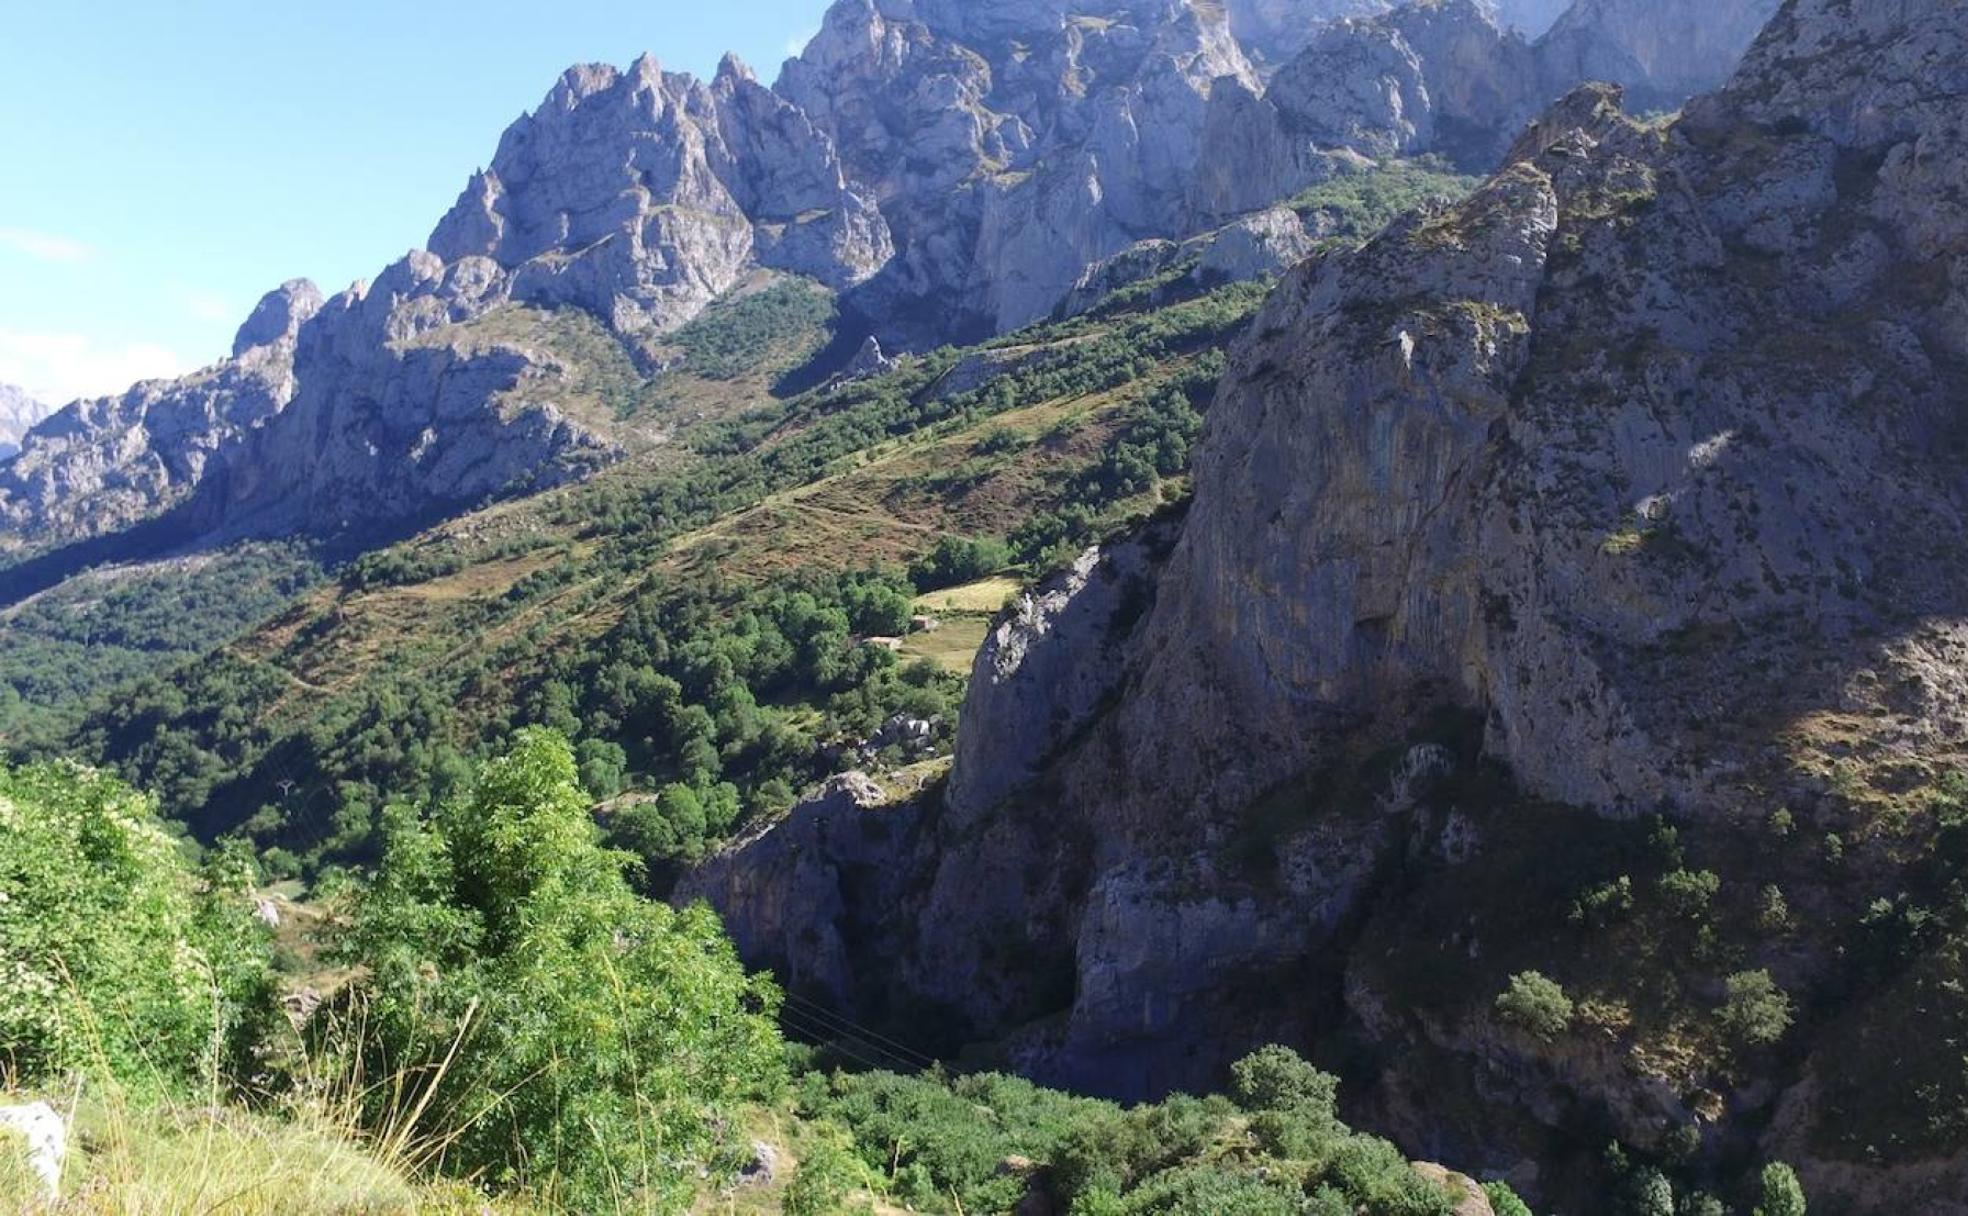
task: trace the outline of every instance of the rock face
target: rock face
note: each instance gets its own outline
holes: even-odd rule
[[[19,450],[20,441],[28,430],[49,413],[52,408],[36,400],[16,386],[0,384],[0,461],[6,460]]]
[[[1305,148],[1348,149],[1376,157],[1439,153],[1473,173],[1492,170],[1524,123],[1583,81],[1602,80],[1626,87],[1638,108],[1669,108],[1723,81],[1776,6],[1776,0],[1728,0],[1715,7],[1598,0],[1579,0],[1554,27],[1534,5],[1496,6],[1488,0],[1419,0],[1382,15],[1338,21],[1319,30],[1275,75],[1259,104],[1225,95],[1219,137],[1208,142],[1230,165],[1205,167],[1204,174],[1278,197],[1319,179],[1304,168]]]
[[[532,304],[581,306],[625,333],[670,330],[690,319],[757,265],[800,273],[840,289],[869,278],[892,253],[887,226],[870,197],[847,186],[831,142],[795,107],[763,87],[739,61],[727,57],[712,84],[666,71],[646,55],[624,72],[599,64],[569,70],[538,109],[507,130],[490,168],[478,173],[430,238],[429,249],[448,263],[472,256],[490,257],[512,278],[512,297]]]
[[[1377,15],[1395,7],[1393,0],[1229,0],[1228,7],[1232,31],[1259,63],[1280,64],[1287,61],[1303,49],[1320,28],[1340,18]]]
[[[364,529],[577,477],[613,456],[610,441],[568,414],[551,352],[457,342],[449,331],[499,308],[579,309],[601,320],[634,357],[653,367],[650,344],[762,269],[808,276],[835,290],[888,351],[992,334],[1085,306],[1092,292],[1194,259],[1193,282],[1274,274],[1310,250],[1309,237],[1278,204],[1303,189],[1378,158],[1436,152],[1487,171],[1525,119],[1586,72],[1605,72],[1665,98],[1718,79],[1769,0],[1733,0],[1665,15],[1618,0],[1586,0],[1535,47],[1499,26],[1487,0],[1424,0],[1388,13],[1384,0],[1034,0],[978,5],[946,0],[835,0],[819,33],[771,89],[729,57],[708,84],[642,58],[625,70],[594,64],[568,70],[537,109],[513,125],[420,250],[368,285],[326,301],[304,282],[271,293],[241,328],[230,358],[193,376],[74,406],[38,430],[0,476],[0,550],[16,557],[170,518],[144,544],[177,544],[209,532]]]
[[[1257,279],[1280,274],[1311,253],[1318,243],[1316,223],[1283,206],[1250,214],[1222,228],[1181,242],[1158,239],[1144,240],[1087,268],[1056,312],[1071,317],[1091,310],[1117,290],[1163,275],[1175,275],[1184,289]]]
[[[702,899],[717,907],[747,906],[754,914],[730,928],[742,956],[772,970],[788,991],[835,1002],[855,992],[855,959],[862,954],[872,919],[899,901],[900,890],[878,893],[863,884],[878,877],[878,865],[914,827],[917,814],[911,807],[887,808],[880,788],[860,773],[834,778],[769,831],[713,857],[685,880],[674,896],[679,905]]]
[[[1535,39],[1543,35],[1563,13],[1572,7],[1574,0],[1494,0],[1493,7],[1500,23],[1507,29],[1514,29],[1529,39]]]
[[[1174,529],[1166,522],[1106,551],[1091,548],[1066,569],[1023,595],[1015,608],[993,626],[974,664],[973,683],[981,691],[970,703],[981,715],[959,733],[960,756],[946,797],[952,823],[960,827],[982,818],[1009,793],[1035,780],[1060,746],[1105,706],[1124,670],[1122,649],[1131,619],[1138,620],[1151,589],[1156,564],[1165,557]]]
[[[299,331],[322,304],[313,284],[300,280],[265,296],[236,337],[234,357],[182,380],[142,382],[119,397],[76,401],[48,418],[24,437],[21,454],[0,468],[0,546],[70,542],[111,533],[184,503],[210,471],[240,451],[250,436],[286,407],[296,393],[295,354]]]
[[[1612,81],[1626,87],[1629,105],[1639,111],[1676,108],[1689,96],[1713,85],[1734,67],[1744,50],[1780,7],[1782,0],[1578,0],[1554,24],[1540,47],[1546,77]]]
[[[67,1148],[68,1126],[61,1116],[44,1101],[29,1104],[0,1106],[0,1141],[17,1139],[24,1142],[26,1163],[50,1203],[56,1202],[60,1193],[60,1179]]]
[[[306,281],[289,283],[264,298],[238,333],[233,357],[182,380],[142,383],[120,397],[76,402],[34,427],[16,458],[0,466],[0,546],[17,552],[103,538],[149,522],[141,543],[163,548],[215,532],[233,535],[332,534],[395,523],[496,495],[548,487],[591,470],[614,456],[613,445],[568,420],[551,402],[560,368],[538,353],[513,347],[482,349],[451,341],[449,328],[506,302],[509,281],[489,259],[472,257],[447,266],[431,254],[418,251],[377,278],[327,301]]]
[[[1184,0],[1113,0],[1069,5],[1058,0],[984,6],[898,0],[839,0],[802,56],[788,63],[778,89],[834,137],[852,177],[870,182],[895,235],[897,256],[870,287],[863,311],[888,321],[884,335],[920,342],[930,335],[908,330],[926,312],[955,322],[955,332],[982,333],[1016,327],[1049,314],[1087,265],[1139,239],[1181,229],[1187,180],[1197,158],[1208,99],[1222,78],[1258,87],[1221,6]]]
[[[1384,986],[1392,955],[1481,947],[1414,936],[1404,907],[1371,904],[1376,874],[1425,850],[1451,866],[1484,855],[1483,829],[1455,815],[1431,825],[1414,792],[1458,760],[1419,735],[1447,713],[1528,798],[1588,819],[1670,811],[1689,841],[1721,839],[1789,803],[1834,824],[1859,805],[1825,778],[1854,755],[1947,769],[1968,751],[1968,503],[1955,442],[1968,294],[1968,140],[1959,121],[1968,8],[1922,1],[1789,0],[1729,84],[1667,127],[1630,120],[1608,87],[1575,92],[1514,143],[1505,169],[1461,208],[1400,223],[1361,250],[1311,260],[1286,277],[1229,364],[1197,460],[1195,501],[1141,620],[1067,631],[1090,575],[1079,568],[1006,621],[979,659],[947,801],[898,838],[884,859],[834,872],[834,900],[887,913],[857,921],[868,960],[836,988],[960,1009],[1037,1075],[1127,1094],[1209,1084],[1225,1061],[1264,1038],[1354,1028],[1389,1053],[1375,1107],[1419,1149],[1443,1139],[1461,1160],[1510,1161],[1581,1108],[1643,1146],[1673,1126],[1724,1119],[1726,1134],[1760,1135],[1778,1092],[1725,1074],[1681,1079],[1637,1069],[1619,1041],[1551,1050],[1504,1034],[1480,991],[1446,1014],[1414,1015]],[[1968,1194],[1958,1156],[1907,1172],[1818,1158],[1805,1103],[1786,1102],[1776,1131],[1784,1154],[1859,1212],[1898,1210],[1892,1197]],[[1448,1130],[1405,1121],[1410,1095],[1458,1068],[1471,1069],[1494,1118]],[[1830,979],[1828,955],[1769,946],[1738,965],[1776,967],[1797,992]],[[1844,908],[1836,881],[1798,870],[1796,899]],[[1382,926],[1375,954],[1348,955],[1362,924]],[[742,896],[720,905],[742,936],[754,906]],[[1332,984],[1341,1006],[1296,999]]]

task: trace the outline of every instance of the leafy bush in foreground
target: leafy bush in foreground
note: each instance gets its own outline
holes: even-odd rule
[[[74,1071],[148,1090],[169,1091],[235,1071],[271,1006],[267,943],[242,897],[243,880],[219,866],[201,880],[156,818],[154,802],[108,777],[67,763],[10,769],[0,765],[0,1067],[29,1085]]]
[[[347,1009],[362,1077],[388,1079],[368,1090],[366,1115],[378,1126],[397,1129],[414,1120],[418,1138],[444,1146],[443,1165],[501,1186],[524,1185],[553,1192],[577,1209],[677,1206],[690,1194],[701,1168],[715,1175],[729,1166],[730,1115],[741,1102],[780,1082],[782,1066],[770,983],[747,978],[713,914],[700,907],[680,912],[636,897],[623,876],[624,857],[597,845],[571,750],[563,737],[538,729],[520,732],[509,753],[485,766],[468,791],[421,815],[401,806],[387,813],[385,857],[373,885],[360,899],[346,954],[370,969]]]

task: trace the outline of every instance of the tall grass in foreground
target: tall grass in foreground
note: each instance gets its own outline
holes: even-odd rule
[[[70,1123],[60,1198],[51,1204],[21,1155],[0,1133],[0,1211],[67,1216],[190,1216],[209,1213],[230,1216],[342,1216],[396,1213],[553,1212],[547,1202],[516,1198],[494,1205],[466,1181],[431,1181],[448,1137],[426,1133],[419,1123],[455,1052],[445,1054],[436,1071],[369,1079],[336,1061],[359,1059],[355,1051],[302,1056],[294,1041],[294,1078],[285,1092],[249,1107],[213,1068],[196,1097],[169,1095],[160,1086],[101,1079],[106,1073],[81,1074],[61,1092],[23,1092],[0,1075],[0,1105],[44,1099]],[[325,1035],[331,1042],[362,1032],[359,1016],[323,1014],[336,1025]],[[83,1036],[95,1054],[113,1037],[91,1020]],[[379,1101],[394,1114],[380,1125],[364,1117]]]
[[[785,1064],[770,981],[747,976],[713,914],[643,901],[623,874],[631,859],[598,845],[570,745],[552,732],[526,730],[464,790],[434,806],[387,808],[384,859],[351,904],[332,951],[352,979],[331,1001],[296,1026],[282,1015],[266,926],[252,920],[250,859],[220,848],[194,871],[155,819],[154,804],[103,775],[63,764],[0,771],[0,1091],[83,1094],[61,1105],[78,1118],[75,1157],[60,1210],[135,1212],[443,1212],[451,1194],[476,1208],[480,1191],[512,1197],[513,1211],[680,1213],[749,1160],[735,1125],[748,1105],[783,1089]]]

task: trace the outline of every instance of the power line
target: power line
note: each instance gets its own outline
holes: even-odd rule
[[[789,1029],[800,1035],[814,1040],[824,1045],[836,1047],[873,1066],[896,1071],[917,1071],[916,1066],[905,1060],[851,1035],[843,1035],[836,1029],[800,1016],[796,1011],[781,1009],[781,1021]],[[879,1057],[887,1063],[879,1063],[867,1058],[868,1053]]]
[[[939,1063],[936,1058],[879,1033],[842,1015],[831,1011],[817,1002],[787,991],[784,995],[786,1002],[798,1004],[809,1017],[834,1023],[869,1043],[891,1049],[890,1053],[919,1061],[921,1067],[932,1067]]]
[[[869,1068],[880,1071],[913,1071],[912,1067],[901,1061],[892,1058],[886,1063],[872,1059],[851,1047],[840,1039],[831,1037],[824,1030],[801,1024],[789,1018],[790,1011],[781,1008],[781,1018],[789,1030],[800,1036],[815,1040],[820,1046],[836,1051]],[[904,1066],[899,1070],[894,1066],[899,1062]]]

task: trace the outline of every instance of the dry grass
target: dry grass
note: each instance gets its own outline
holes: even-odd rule
[[[899,653],[904,662],[928,659],[956,674],[969,676],[977,652],[985,641],[989,628],[989,618],[977,616],[947,617],[939,629],[911,635],[905,641]]]
[[[0,1167],[0,1211],[66,1216],[348,1216],[358,1213],[517,1214],[546,1211],[524,1201],[490,1203],[466,1186],[418,1182],[413,1172],[374,1145],[362,1142],[337,1120],[315,1110],[263,1115],[227,1106],[142,1105],[114,1095],[99,1098],[85,1095],[74,1115],[59,1202],[43,1203],[33,1182],[18,1171]]]
[[[929,593],[919,597],[915,603],[919,611],[935,614],[948,613],[994,615],[1024,588],[1019,580],[1005,576],[997,576],[956,587]]]

